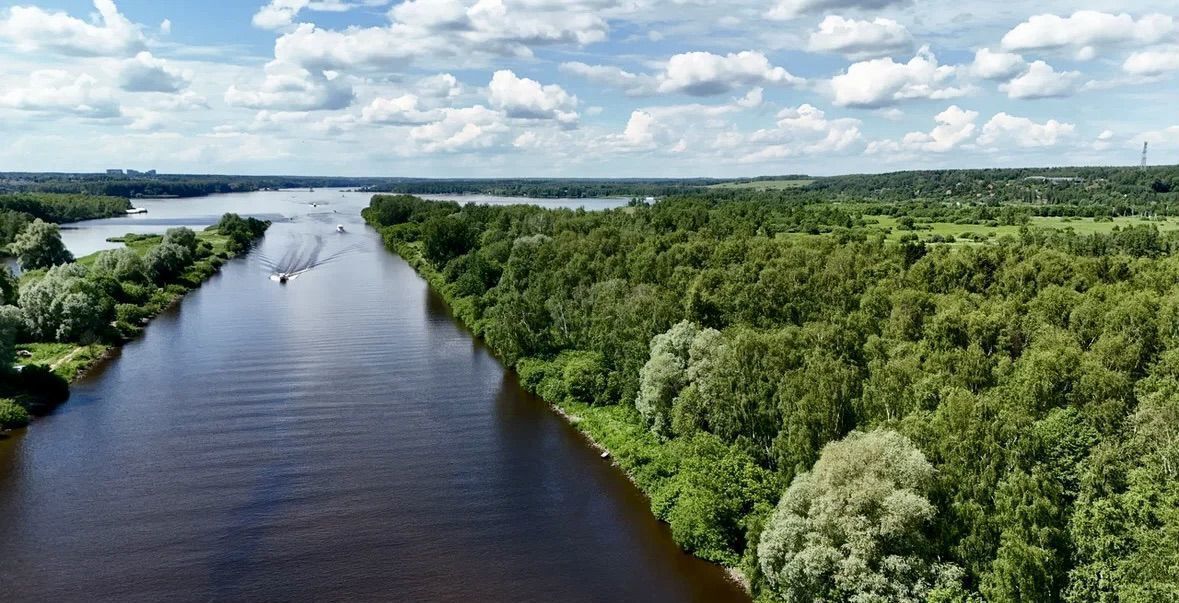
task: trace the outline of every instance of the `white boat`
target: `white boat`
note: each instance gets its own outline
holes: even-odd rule
[[[338,224],[336,228],[338,233],[344,233],[345,231],[344,227],[342,224]]]
[[[135,207],[128,209],[127,208],[126,213],[130,215],[133,214],[145,214],[149,211],[145,208],[133,208]]]

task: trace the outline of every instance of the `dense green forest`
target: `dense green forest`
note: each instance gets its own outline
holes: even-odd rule
[[[725,181],[713,179],[397,179],[366,187],[365,191],[411,194],[478,194],[543,198],[582,198],[663,196],[683,193]]]
[[[114,197],[68,194],[36,193],[0,194],[0,254],[4,251],[25,227],[37,219],[57,223],[65,223],[123,215],[130,205],[126,199]]]
[[[768,601],[900,601],[1139,602],[1179,600],[1179,260],[1179,236],[1151,224],[1104,223],[1102,232],[1034,228],[1027,218],[1047,204],[913,200],[912,189],[894,203],[855,198],[835,205],[819,199],[873,194],[868,189],[911,187],[930,174],[849,178],[839,191],[822,181],[802,191],[713,191],[600,212],[428,202],[409,196],[375,196],[363,215],[447,299],[454,313],[518,373],[523,385],[559,406],[630,474],[685,550],[743,571],[756,597]],[[1005,222],[986,243],[922,233],[923,210],[945,220]],[[1116,206],[1077,195],[1065,206],[1099,206],[1099,220],[1116,214]],[[876,224],[881,215],[893,216],[904,233],[894,240]],[[1174,175],[1140,174],[1128,187]]]
[[[128,198],[151,197],[196,197],[222,193],[247,192],[268,189],[340,187],[362,187],[378,184],[389,179],[375,178],[281,176],[187,175],[131,175],[44,173],[11,173],[0,173],[0,192],[39,192],[114,196]]]
[[[5,267],[0,267],[0,429],[24,426],[31,415],[52,407],[68,398],[68,378],[102,355],[106,348],[136,336],[148,320],[215,273],[228,258],[250,248],[270,223],[226,213],[219,223],[200,233],[183,227],[170,229],[163,236],[124,236],[125,248],[100,252],[75,260],[62,243],[57,225],[37,219],[20,231],[12,245],[23,270],[19,280]],[[21,359],[19,371],[13,365]],[[18,359],[17,349],[25,354]]]

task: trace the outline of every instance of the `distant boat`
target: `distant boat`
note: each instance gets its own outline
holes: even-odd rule
[[[130,215],[133,214],[145,214],[149,211],[145,208],[133,208],[135,207],[128,209],[127,208],[126,213]]]
[[[338,224],[336,228],[338,233],[344,233],[345,231],[344,227],[342,224]]]

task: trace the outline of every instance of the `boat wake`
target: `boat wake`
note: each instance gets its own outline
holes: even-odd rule
[[[278,257],[274,258],[261,254],[255,254],[255,259],[271,272],[270,279],[276,282],[285,283],[321,266],[343,259],[351,255],[365,251],[367,248],[362,242],[349,245],[324,255],[325,242],[323,236],[316,235],[303,238]]]

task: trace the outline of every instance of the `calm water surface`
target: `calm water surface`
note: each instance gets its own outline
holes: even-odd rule
[[[71,401],[27,431],[0,441],[0,596],[4,601],[317,600],[473,601],[738,601],[746,598],[718,569],[679,552],[637,491],[542,403],[522,391],[491,355],[455,324],[442,304],[404,262],[385,251],[357,215],[368,195],[305,191],[228,195],[199,200],[142,202],[151,212],[143,217],[85,223],[67,236],[76,254],[92,251],[110,234],[210,223],[226,210],[276,219],[258,252],[276,258],[292,247],[324,242],[326,254],[361,241],[366,248],[282,286],[270,281],[256,257],[236,260],[75,388]]]

